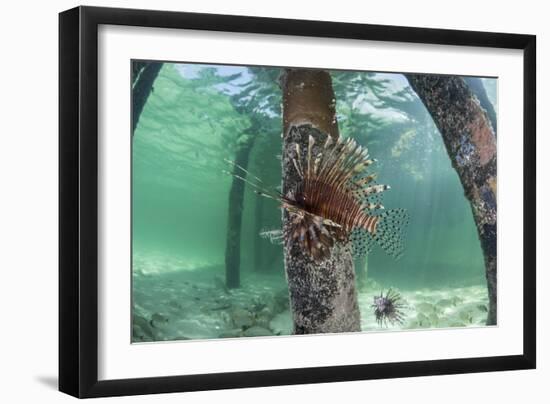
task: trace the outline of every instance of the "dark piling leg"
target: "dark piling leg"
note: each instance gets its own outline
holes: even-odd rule
[[[231,187],[229,194],[228,219],[225,256],[226,276],[226,286],[229,288],[236,288],[240,287],[240,249],[241,239],[242,217],[245,183],[239,179],[233,176]],[[246,169],[248,165],[251,150],[253,145],[253,141],[249,141],[239,147],[235,157],[235,163]],[[233,170],[233,175],[244,176],[243,172],[234,167]]]
[[[133,134],[138,123],[141,113],[152,90],[154,82],[163,64],[164,63],[147,62],[142,64],[143,66],[139,75],[137,75],[140,72],[134,72],[137,76],[133,85],[132,106],[132,134]]]
[[[497,321],[497,217],[497,173],[496,138],[487,113],[480,105],[463,78],[452,76],[421,75],[408,74],[407,79],[430,113],[443,138],[449,157],[461,181],[465,194],[471,205],[484,257],[489,301],[487,324],[494,325]]]

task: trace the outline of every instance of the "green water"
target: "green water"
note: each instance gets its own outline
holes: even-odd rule
[[[132,201],[134,341],[142,341],[289,334],[291,326],[281,246],[259,236],[259,230],[281,229],[281,210],[274,201],[261,199],[246,186],[242,216],[241,259],[241,288],[230,290],[225,289],[225,257],[229,192],[233,178],[221,172],[228,168],[223,158],[234,159],[238,148],[253,139],[248,168],[270,186],[277,187],[281,181],[281,96],[277,81],[280,69],[164,64],[155,82],[133,136],[133,190]],[[386,208],[407,208],[411,219],[406,238],[406,250],[402,260],[395,261],[376,248],[369,256],[358,289],[364,330],[377,330],[370,307],[374,294],[391,287],[400,291],[409,305],[406,323],[389,328],[413,328],[484,325],[487,300],[483,258],[471,211],[458,177],[452,167],[437,129],[423,105],[412,93],[403,75],[331,71],[341,136],[353,136],[359,143],[369,147],[371,156],[377,159],[378,182],[393,186],[383,195]],[[483,79],[488,95],[496,108],[496,80]]]

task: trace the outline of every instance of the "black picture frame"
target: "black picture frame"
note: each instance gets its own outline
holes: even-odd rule
[[[536,104],[536,36],[527,35],[389,26],[191,13],[90,7],[78,7],[59,14],[59,298],[59,387],[61,391],[80,398],[298,384],[510,370],[536,368],[536,203],[535,140]],[[235,32],[432,44],[518,49],[523,51],[524,68],[523,91],[524,188],[523,271],[523,353],[519,355],[473,358],[289,369],[98,381],[98,375],[98,125],[98,28],[100,24]]]

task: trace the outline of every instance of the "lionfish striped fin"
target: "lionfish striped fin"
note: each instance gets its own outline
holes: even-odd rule
[[[330,141],[327,140],[325,147],[330,149],[329,151],[324,159],[325,160],[322,168],[320,171],[319,176],[325,178],[326,182],[329,176],[330,176],[331,170],[337,169],[339,160],[342,155],[344,148],[344,141],[340,138],[333,144],[332,140],[329,136]]]
[[[332,142],[327,141],[325,145],[326,148],[330,148],[330,151],[326,155],[323,167],[319,175],[320,177],[327,178],[332,169],[334,169],[340,155],[338,151],[342,144],[342,138],[338,138],[336,142],[333,145]]]
[[[355,154],[357,145],[354,141],[350,141],[345,144],[342,150],[340,159],[332,172],[331,183],[336,184],[345,184],[347,177],[354,172],[356,165],[359,163]]]
[[[340,175],[336,177],[336,181],[341,184],[348,184],[352,178],[364,171],[366,167],[371,164],[371,160],[367,160],[368,155],[368,151],[363,149],[362,147],[354,143],[353,146],[350,150],[350,154],[348,159],[344,163],[342,167]]]
[[[348,138],[346,141],[342,142],[340,150],[337,152],[336,159],[334,163],[323,178],[326,183],[330,185],[334,185],[338,187],[345,184],[344,178],[354,169],[349,167],[349,160],[353,161],[353,153],[349,153],[355,150],[356,143]],[[337,145],[334,147],[338,147],[338,143]]]

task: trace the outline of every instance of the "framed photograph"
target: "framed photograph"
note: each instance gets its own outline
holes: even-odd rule
[[[536,36],[526,35],[158,11],[80,7],[60,13],[60,123],[59,390],[79,398],[524,369],[535,368],[535,94]]]

